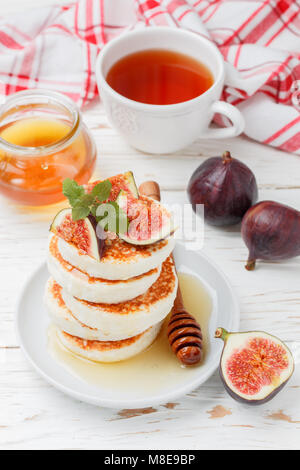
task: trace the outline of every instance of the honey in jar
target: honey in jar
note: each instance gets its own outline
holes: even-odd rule
[[[22,204],[35,205],[41,205],[53,203],[62,199],[62,182],[67,177],[75,179],[79,184],[87,182],[91,176],[96,161],[96,150],[92,138],[83,122],[79,111],[72,101],[59,93],[34,90],[17,93],[9,98],[0,110],[0,192]]]

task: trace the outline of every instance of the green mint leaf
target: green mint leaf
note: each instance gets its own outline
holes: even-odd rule
[[[68,198],[69,201],[71,206],[74,206],[80,197],[84,195],[85,193],[83,186],[78,185],[77,182],[69,178],[65,178],[63,182],[63,192],[64,196]]]
[[[97,184],[92,190],[91,194],[96,198],[99,203],[107,200],[109,197],[111,191],[112,185],[110,181],[108,179]]]
[[[89,215],[90,211],[90,208],[86,206],[81,206],[79,205],[72,208],[72,219],[75,221],[80,220],[85,218]]]
[[[110,230],[118,233],[122,231],[126,232],[128,228],[128,220],[126,215],[115,202],[111,202],[100,204],[104,202],[109,198],[112,186],[111,182],[108,179],[99,183],[92,189],[91,193],[86,193],[83,186],[78,185],[76,181],[66,178],[63,183],[63,193],[68,199],[72,208],[72,217],[74,221],[80,220],[86,218],[90,213],[95,216],[97,216],[97,210],[100,208],[101,217],[97,217],[97,221],[102,225],[105,230]]]
[[[94,201],[94,197],[90,194],[83,194],[82,196],[78,198],[72,208],[72,217],[74,221],[78,220],[83,219],[89,215],[91,210],[91,207]]]
[[[78,206],[78,205],[82,206],[86,206],[90,208],[94,202],[94,198],[92,194],[88,193],[87,194],[83,194],[77,201],[74,205],[74,207]]]

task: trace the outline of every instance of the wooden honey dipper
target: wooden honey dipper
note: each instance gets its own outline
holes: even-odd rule
[[[179,284],[178,285],[177,294],[175,299],[167,329],[168,340],[174,353],[182,364],[187,365],[193,365],[201,362],[203,355],[202,333],[200,326],[194,317],[185,310],[182,296]],[[146,181],[140,185],[139,190],[140,194],[150,197],[160,202],[160,186],[154,181]],[[176,264],[173,257],[174,265]]]

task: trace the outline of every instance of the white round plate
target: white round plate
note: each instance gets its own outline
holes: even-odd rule
[[[168,383],[168,380],[163,380],[162,384],[153,389],[140,389],[133,384],[131,389],[119,387],[108,388],[86,382],[82,378],[78,377],[55,359],[48,349],[48,328],[50,322],[44,306],[43,298],[45,284],[49,275],[45,263],[33,273],[24,287],[17,303],[16,318],[16,331],[20,345],[25,355],[39,374],[55,387],[76,399],[100,406],[112,408],[138,408],[165,403],[173,400],[195,389],[202,384],[211,376],[218,366],[222,347],[222,342],[213,338],[216,327],[221,326],[231,331],[237,330],[239,325],[239,306],[235,295],[226,277],[214,263],[200,252],[186,250],[183,244],[177,243],[174,254],[178,271],[190,272],[199,277],[206,285],[213,299],[214,306],[209,325],[210,346],[204,365],[190,369],[188,375],[176,383]],[[147,375],[147,363],[143,372]],[[142,381],[144,377],[138,377],[137,380]]]

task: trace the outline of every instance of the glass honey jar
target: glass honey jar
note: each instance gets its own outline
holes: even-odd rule
[[[92,137],[82,120],[81,113],[73,101],[60,93],[44,90],[26,90],[10,96],[0,108],[0,192],[21,204],[32,205],[43,205],[53,203],[63,199],[62,190],[62,181],[68,177],[74,179],[80,184],[86,183],[91,177],[96,162],[96,148]]]

